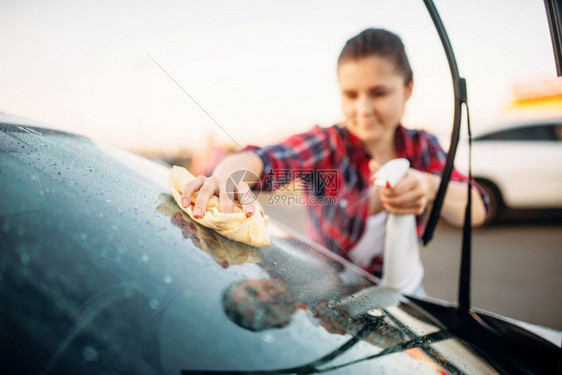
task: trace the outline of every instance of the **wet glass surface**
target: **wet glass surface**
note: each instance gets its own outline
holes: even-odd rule
[[[435,372],[436,368],[463,372],[440,357],[429,345],[449,338],[448,333],[397,294],[373,285],[332,257],[296,239],[271,222],[272,245],[259,249],[233,242],[193,222],[177,206],[161,185],[135,172],[102,151],[87,139],[39,129],[0,126],[1,141],[0,173],[3,198],[0,213],[0,259],[1,333],[11,344],[2,350],[3,367],[15,371],[94,374],[126,373],[147,374],[193,372],[200,370],[229,371],[317,371],[351,373],[381,370],[392,372]]]

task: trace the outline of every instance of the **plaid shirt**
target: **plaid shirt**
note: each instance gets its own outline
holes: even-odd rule
[[[363,234],[368,216],[369,202],[370,173],[368,163],[371,157],[364,147],[360,139],[344,127],[336,125],[326,128],[316,126],[307,132],[295,135],[279,143],[265,147],[247,146],[243,150],[255,152],[263,161],[264,171],[255,189],[271,192],[298,178],[300,186],[295,189],[302,191],[306,197],[307,225],[307,232],[309,236],[329,249],[347,258],[347,254],[355,245]],[[395,142],[398,157],[408,159],[412,168],[441,176],[447,155],[438,143],[436,137],[422,130],[410,130],[399,125],[396,131]],[[366,270],[380,277],[382,273],[382,257],[377,256]],[[417,217],[417,236],[421,236],[425,227],[425,214]],[[453,169],[451,181],[468,181],[467,177]]]

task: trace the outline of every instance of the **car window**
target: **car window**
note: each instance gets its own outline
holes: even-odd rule
[[[482,141],[561,141],[562,125],[553,125],[549,124],[547,125],[542,125],[538,126],[536,125],[509,129],[495,132],[475,138],[475,140]]]

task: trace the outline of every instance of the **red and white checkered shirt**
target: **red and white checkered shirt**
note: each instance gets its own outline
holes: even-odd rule
[[[255,188],[271,192],[298,178],[299,186],[294,187],[306,196],[307,232],[311,238],[331,250],[345,257],[362,236],[368,215],[370,178],[368,163],[371,157],[364,147],[360,139],[344,127],[335,125],[327,128],[316,126],[305,133],[294,135],[279,143],[263,147],[248,146],[242,151],[253,151],[263,160],[264,172]],[[396,149],[399,157],[408,159],[412,168],[441,176],[446,160],[446,154],[437,141],[436,137],[422,130],[410,130],[399,125],[396,130],[395,139]],[[380,277],[382,273],[382,256],[377,256],[366,270]],[[422,236],[425,226],[425,213],[417,217],[418,236]],[[454,169],[450,180],[465,182],[469,179]],[[486,205],[488,207],[488,196],[478,187]]]

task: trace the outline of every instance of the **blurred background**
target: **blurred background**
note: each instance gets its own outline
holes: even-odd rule
[[[196,174],[209,174],[222,157],[248,144],[265,145],[316,125],[331,126],[342,119],[335,71],[337,57],[345,41],[366,27],[384,27],[402,36],[414,73],[415,87],[403,123],[408,127],[425,129],[437,135],[447,149],[453,114],[453,94],[448,66],[439,38],[422,1],[257,1],[84,1],[4,1],[0,2],[0,111],[41,122],[50,127],[81,134],[166,162],[186,166]],[[474,305],[515,318],[562,329],[562,253],[562,229],[559,212],[562,207],[561,131],[562,105],[562,78],[556,78],[552,46],[543,2],[522,0],[434,1],[450,36],[461,74],[467,79],[472,129],[482,139],[474,143],[474,171],[495,201],[495,222],[475,233]],[[425,286],[431,296],[455,301],[460,231],[442,224],[432,244],[423,254],[426,269]],[[302,207],[268,207],[269,214],[301,230]],[[463,138],[457,164],[460,170],[467,169]]]

